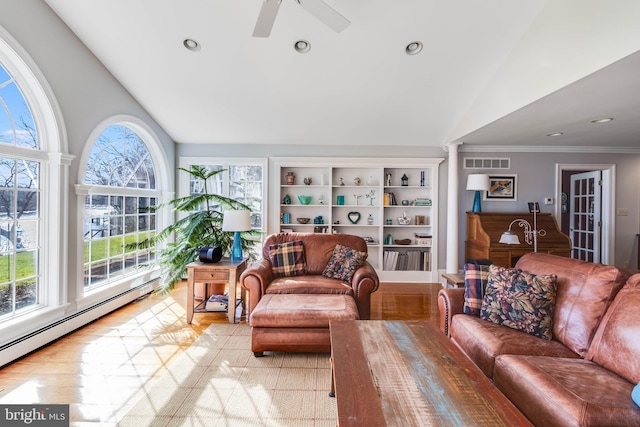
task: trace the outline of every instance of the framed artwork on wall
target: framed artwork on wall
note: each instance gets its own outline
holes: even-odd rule
[[[501,201],[517,201],[517,175],[489,175],[489,190],[485,192],[484,200]]]

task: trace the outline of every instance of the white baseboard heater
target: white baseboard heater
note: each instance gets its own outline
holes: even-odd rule
[[[0,367],[1,367],[42,347],[61,337],[70,333],[139,298],[153,291],[159,279],[157,278],[139,285],[82,310],[70,314],[59,320],[13,340],[0,346]]]

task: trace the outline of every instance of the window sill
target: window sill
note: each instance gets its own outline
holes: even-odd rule
[[[115,296],[119,295],[129,290],[137,287],[153,280],[160,278],[160,268],[153,268],[155,269],[143,270],[135,274],[124,277],[120,280],[104,286],[92,290],[86,291],[82,297],[76,299],[77,310],[81,310],[95,305]]]

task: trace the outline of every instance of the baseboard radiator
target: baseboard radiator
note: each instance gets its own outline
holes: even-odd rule
[[[0,347],[0,367],[1,367],[40,348],[65,335],[72,332],[129,303],[153,291],[156,287],[158,282],[156,278],[91,306],[77,312],[72,313],[59,320],[5,344]]]

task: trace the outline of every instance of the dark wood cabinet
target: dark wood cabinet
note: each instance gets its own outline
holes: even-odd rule
[[[519,236],[520,244],[514,245],[499,243],[501,235],[508,229],[511,222],[517,219],[524,219],[533,225],[533,213],[477,213],[467,212],[467,229],[465,245],[465,259],[490,259],[494,264],[505,267],[513,267],[521,256],[534,250],[533,246],[526,243],[524,236],[524,229],[516,224],[510,229]],[[538,252],[542,252],[567,257],[571,257],[571,245],[570,238],[561,232],[555,219],[550,213],[538,213],[537,218],[537,229],[546,231],[546,236],[538,236]]]

